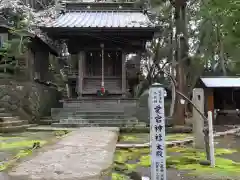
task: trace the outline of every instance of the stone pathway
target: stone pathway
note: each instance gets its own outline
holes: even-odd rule
[[[105,179],[105,177],[108,177],[111,167],[115,150],[115,146],[117,141],[118,135],[117,133],[118,129],[116,128],[111,128],[111,130],[103,128],[93,128],[82,128],[73,132],[69,133],[69,135],[56,144],[51,146],[44,152],[38,154],[30,160],[21,163],[10,172],[8,173],[11,180],[38,180],[42,179],[47,180],[96,180]]]

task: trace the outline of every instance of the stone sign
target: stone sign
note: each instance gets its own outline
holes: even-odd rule
[[[151,151],[151,180],[166,180],[166,160],[165,139],[165,122],[164,101],[164,89],[161,85],[156,83],[152,86],[150,90],[148,104],[149,102],[150,117],[150,121]]]

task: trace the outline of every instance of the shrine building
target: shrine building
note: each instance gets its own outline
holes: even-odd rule
[[[95,97],[100,95],[98,93],[107,97],[113,97],[118,98],[125,97],[128,90],[128,81],[126,73],[126,61],[127,55],[133,53],[140,54],[145,51],[146,42],[152,40],[155,34],[158,30],[154,23],[150,21],[147,11],[140,7],[136,7],[135,3],[111,3],[107,2],[91,3],[76,3],[70,2],[64,4],[64,7],[59,14],[58,17],[51,21],[41,25],[41,30],[45,32],[50,37],[55,40],[63,40],[66,44],[70,57],[68,60],[70,64],[67,71],[70,91],[69,98],[74,98]]]

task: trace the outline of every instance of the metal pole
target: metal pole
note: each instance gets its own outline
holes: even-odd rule
[[[101,44],[101,48],[102,62],[102,75],[101,73],[102,77],[101,82],[101,87],[104,87],[104,44]]]
[[[151,142],[151,180],[166,180],[166,158],[165,137],[165,122],[164,101],[164,89],[162,85],[158,83],[156,83],[151,86],[149,97],[150,95],[149,100],[150,118],[151,124],[150,128]]]

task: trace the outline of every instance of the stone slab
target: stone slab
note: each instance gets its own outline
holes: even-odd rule
[[[85,128],[85,127],[71,128],[61,127],[52,127],[48,125],[39,125],[41,126],[31,127],[26,130],[31,131],[75,131]],[[120,130],[120,128],[116,127],[97,127],[98,129],[102,129],[111,131],[116,132],[118,133]],[[86,127],[87,128],[97,128],[95,127]]]
[[[13,169],[9,174],[10,180],[80,180],[101,180],[107,177],[111,171],[111,166],[113,162],[114,154],[118,136],[117,131],[110,130],[107,128],[96,128],[93,127],[89,128],[82,128],[78,130],[74,131],[70,133],[64,138],[56,144],[49,147],[47,151],[39,153],[34,157],[30,160],[23,162]]]
[[[65,128],[61,127],[52,127],[48,125],[38,125],[40,126],[28,128],[27,131],[75,131],[80,129],[78,128],[67,128],[63,127]]]

